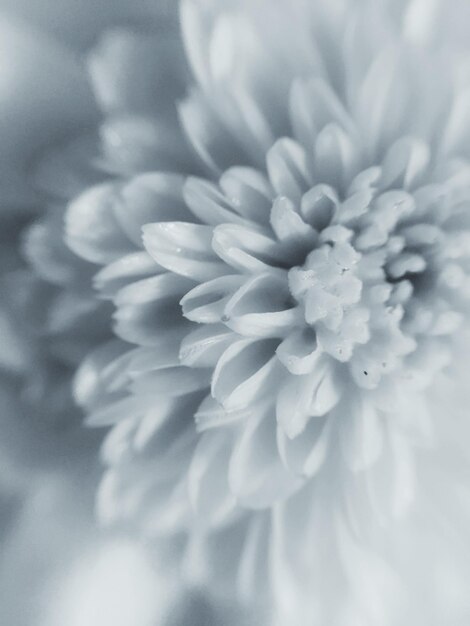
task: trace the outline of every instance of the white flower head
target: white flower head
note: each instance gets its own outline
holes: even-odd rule
[[[436,415],[429,408],[429,390],[451,365],[467,314],[469,161],[468,88],[456,79],[438,52],[423,52],[405,40],[386,3],[315,2],[267,3],[262,0],[217,6],[191,1],[182,4],[183,39],[196,83],[175,110],[174,101],[182,98],[187,77],[184,63],[175,53],[177,41],[113,33],[92,56],[91,73],[106,116],[101,131],[104,149],[99,165],[110,174],[106,181],[91,187],[70,204],[66,217],[66,244],[87,262],[103,266],[93,278],[100,295],[116,305],[114,332],[118,338],[101,346],[81,365],[76,382],[76,397],[89,411],[88,423],[113,427],[102,449],[108,468],[98,496],[104,521],[134,521],[145,536],[178,542],[181,535],[189,537],[184,559],[187,573],[198,585],[210,577],[254,604],[254,580],[291,616],[298,602],[317,623],[349,624],[365,612],[372,623],[384,623],[383,605],[371,603],[371,596],[398,598],[398,590],[369,529],[377,522],[385,526],[409,510],[414,497],[414,462],[421,448],[436,445]],[[168,77],[158,64],[142,62],[157,52],[174,63]],[[359,534],[378,549],[365,559],[355,544]]]

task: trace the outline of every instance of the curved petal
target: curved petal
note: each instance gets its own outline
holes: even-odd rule
[[[251,508],[264,508],[270,506],[276,501],[284,498],[296,488],[299,483],[286,469],[281,462],[278,451],[276,440],[275,417],[273,407],[269,405],[265,407],[256,407],[256,411],[245,424],[231,456],[229,470],[229,484],[232,492],[240,503]]]
[[[143,226],[143,240],[145,247],[149,253],[160,265],[173,272],[201,282],[215,278],[224,274],[226,270],[225,265],[218,260],[211,247],[212,235],[212,227],[182,222],[165,222]]]
[[[183,315],[189,320],[200,323],[215,323],[221,321],[226,303],[229,301],[232,295],[243,283],[243,276],[237,275],[227,275],[201,284],[194,288],[185,295],[180,303],[182,307]]]
[[[223,354],[219,360],[213,374],[212,383],[212,395],[229,411],[245,407],[258,397],[271,385],[275,384],[276,376],[276,360],[274,355],[278,342],[275,340],[267,339],[258,341],[246,340],[241,340],[231,345]]]

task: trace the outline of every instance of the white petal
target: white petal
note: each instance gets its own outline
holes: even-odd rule
[[[179,333],[166,333],[160,339],[157,344],[151,347],[140,347],[133,350],[127,366],[128,374],[134,379],[139,375],[147,372],[179,365],[179,346],[183,337],[179,336]]]
[[[308,376],[293,376],[289,375],[284,381],[278,392],[276,403],[276,412],[277,422],[289,438],[293,438],[299,435],[304,429],[309,420],[308,405],[310,397],[310,382]]]
[[[306,224],[295,208],[292,202],[287,197],[278,197],[274,202],[270,215],[270,223],[276,235],[280,241],[286,242],[294,246],[300,255],[304,249],[304,255],[314,247],[317,238],[315,230],[308,224]]]
[[[212,227],[181,222],[164,222],[166,223],[149,224],[143,228],[143,238],[144,244],[149,253],[159,264],[173,272],[200,281],[208,280],[224,274],[226,270],[224,265],[218,260],[212,250],[211,244],[213,231]]]
[[[356,472],[369,468],[376,462],[382,450],[383,442],[383,427],[381,423],[381,418],[373,404],[366,399],[355,398],[347,404],[341,405],[341,413],[337,415],[338,422],[337,427],[339,431],[343,455],[350,470]]]
[[[201,396],[200,392],[179,397],[160,396],[157,402],[150,403],[142,419],[139,420],[139,424],[132,445],[132,452],[139,454],[139,461],[150,461],[156,470],[158,466],[165,471],[165,475],[152,477],[148,476],[144,479],[156,483],[167,480],[176,481],[185,470],[189,461],[189,456],[194,448],[197,436],[194,428],[193,415]]]
[[[320,183],[328,184],[340,189],[344,189],[357,171],[360,156],[356,147],[348,134],[340,127],[334,124],[328,124],[318,135],[315,143],[314,152],[315,157],[314,174],[316,180]]]
[[[264,224],[268,223],[270,207],[272,203],[273,191],[267,179],[256,169],[245,167],[232,167],[223,174],[219,182],[221,188],[238,212],[247,219]]]
[[[208,395],[203,400],[195,414],[195,419],[198,431],[202,432],[208,429],[216,428],[227,425],[249,416],[251,412],[251,408],[231,411],[230,412],[226,411],[219,402],[210,395]]]
[[[286,279],[272,274],[268,273],[258,275],[246,281],[229,300],[225,307],[222,320],[228,327],[245,336],[271,337],[282,336],[291,327],[302,319],[301,312],[292,300]]]
[[[219,190],[214,184],[202,178],[190,177],[186,182],[184,188],[184,195],[186,203],[192,212],[202,223],[215,226],[219,224],[228,223],[236,223],[243,224],[247,221],[239,215],[229,201]]]
[[[269,545],[271,536],[270,529],[270,516],[258,514],[250,517],[250,524],[244,544],[240,559],[239,569],[237,579],[237,593],[241,599],[249,605],[258,600],[259,596],[259,582],[267,579],[270,565],[269,560],[265,558],[269,550]]]
[[[306,374],[312,371],[315,366],[321,352],[318,348],[315,333],[313,329],[309,327],[304,327],[306,328],[293,330],[277,348],[276,353],[279,359],[283,364],[292,374],[299,375]]]
[[[172,367],[153,371],[141,376],[132,383],[130,388],[135,395],[152,398],[158,402],[160,396],[167,397],[177,397],[201,390],[209,386],[210,380],[210,372],[205,369],[195,369],[184,367]]]
[[[338,403],[342,394],[342,382],[339,378],[335,368],[330,362],[325,359],[318,360],[315,369],[309,375],[289,376],[285,381],[278,394],[276,409],[278,423],[289,438],[293,438],[301,434],[311,418],[320,417],[330,412]]]
[[[462,154],[468,157],[469,153],[468,146],[470,138],[470,123],[468,117],[468,113],[470,106],[470,89],[466,89],[456,97],[445,128],[443,133],[442,142],[442,148],[444,155],[449,155]]]
[[[247,420],[230,459],[229,474],[229,482],[231,491],[242,505],[258,509],[272,505],[275,501],[286,497],[299,483],[289,473],[281,462],[277,448],[275,419],[274,410],[269,406],[265,408],[257,408],[256,413]]]
[[[148,223],[184,220],[190,220],[191,215],[185,206],[182,193],[184,177],[175,174],[159,173],[152,172],[137,176],[122,188],[120,195],[121,201],[117,202],[115,210],[116,216],[124,231],[139,248],[142,244],[142,226]]]
[[[352,127],[352,122],[340,101],[330,87],[327,82],[321,79],[315,78],[313,79],[297,79],[292,85],[290,97],[290,115],[296,137],[298,141],[302,142],[307,149],[314,145],[318,133],[329,123],[338,123],[343,129],[351,131]]]
[[[243,276],[237,275],[228,275],[203,283],[194,288],[185,295],[181,301],[183,315],[189,320],[200,323],[215,323],[221,320],[226,304],[230,299],[234,292],[242,285],[244,280]]]
[[[193,172],[195,168],[195,157],[187,150],[187,144],[173,124],[168,124],[167,120],[129,113],[107,117],[100,128],[100,136],[103,155],[102,166],[108,171],[127,177],[132,173],[137,174],[150,171],[159,170],[164,171]]]
[[[184,0],[181,4],[180,14],[181,18],[181,25],[187,56],[197,79],[201,84],[205,84],[209,77],[209,52],[208,48],[209,34],[209,25],[205,17],[204,12],[198,4],[192,0]]]
[[[228,348],[219,360],[213,374],[212,383],[212,395],[229,411],[242,408],[248,405],[263,394],[270,384],[275,384],[276,374],[276,360],[274,356],[277,345],[277,340],[260,340],[256,341],[240,340]]]
[[[73,390],[75,399],[77,403],[83,406],[90,406],[98,400],[103,392],[103,381],[102,377],[103,371],[109,364],[114,362],[119,357],[129,351],[129,347],[121,341],[115,340],[102,345],[85,358],[81,364],[75,376]]]
[[[192,458],[188,473],[188,489],[190,501],[197,515],[207,524],[219,524],[231,513],[235,505],[235,499],[228,489],[227,467],[230,456],[231,443],[230,438],[222,431],[218,430],[204,433],[200,438]]]
[[[277,435],[278,448],[282,460],[288,470],[298,475],[311,477],[319,471],[323,464],[327,456],[330,444],[330,429],[328,423],[328,417],[324,418],[318,418],[310,420],[305,429],[301,435],[292,439],[287,436],[282,428],[278,426]]]
[[[332,219],[335,214],[338,201],[337,194],[332,188],[327,185],[320,184],[315,186],[311,189],[302,197],[301,206],[301,214],[305,221],[312,226],[315,230],[319,232],[326,228],[331,223]]]
[[[225,350],[236,340],[237,336],[221,324],[205,324],[202,328],[198,328],[187,335],[182,342],[179,354],[181,364],[191,367],[214,367]]]
[[[182,276],[174,275],[169,272],[166,272],[138,281],[127,286],[120,290],[114,302],[118,308],[125,305],[136,305],[161,301],[171,298],[173,300],[177,299],[189,289],[193,286],[194,282]]]
[[[169,26],[156,37],[150,32],[133,32],[129,29],[115,29],[106,31],[88,58],[88,67],[94,87],[95,95],[103,111],[107,114],[123,111],[134,111],[142,114],[155,115],[171,120],[174,115],[174,101],[184,94],[184,81],[186,77],[186,69],[179,39]]]
[[[97,408],[89,412],[84,423],[88,426],[98,427],[111,426],[133,417],[137,417],[141,415],[144,409],[136,399],[132,397],[125,397],[124,399],[120,399]]]
[[[429,164],[430,158],[430,150],[426,143],[417,139],[407,137],[401,139],[394,143],[388,151],[382,163],[382,175],[379,181],[380,188],[384,189],[391,188],[401,188],[408,189],[416,187],[422,179]]]
[[[215,172],[219,172],[239,163],[250,162],[250,159],[237,140],[220,120],[205,97],[200,92],[193,92],[190,97],[179,105],[179,112],[182,125],[189,140],[197,153],[206,164]]]
[[[156,274],[164,270],[158,266],[146,251],[141,252],[135,252],[126,255],[120,258],[106,266],[96,274],[93,280],[94,287],[101,292],[104,297],[113,298],[117,292],[128,284]]]
[[[158,343],[160,335],[182,328],[190,328],[190,323],[182,317],[179,302],[182,294],[186,292],[191,283],[185,278],[166,273],[137,282],[127,286],[118,293],[116,299],[117,310],[114,316],[116,321],[115,332],[128,341],[142,345],[150,345]]]
[[[352,194],[343,202],[341,204],[338,210],[338,221],[342,224],[346,224],[348,225],[354,222],[368,211],[374,194],[371,190],[362,190]]]
[[[357,103],[357,119],[365,138],[366,145],[371,155],[375,156],[386,143],[393,137],[397,135],[405,113],[408,95],[405,90],[406,81],[403,80],[403,74],[406,70],[405,60],[401,58],[400,51],[392,47],[384,50],[373,62],[362,84]]]
[[[286,196],[294,202],[298,202],[303,194],[307,191],[311,184],[307,159],[304,149],[296,142],[288,138],[282,138],[277,141],[267,154],[267,167],[270,181],[276,192],[280,195]]]
[[[118,200],[117,190],[114,184],[108,183],[93,187],[82,194],[69,205],[65,218],[66,238],[67,243],[76,254],[94,263],[108,263],[130,252],[136,251],[134,247],[123,233],[114,213],[114,206]]]
[[[287,260],[286,250],[281,247],[279,243],[269,237],[254,230],[234,225],[222,225],[214,228],[213,248],[218,256],[231,266],[243,272],[256,273],[269,270],[273,266],[282,266],[286,264]]]

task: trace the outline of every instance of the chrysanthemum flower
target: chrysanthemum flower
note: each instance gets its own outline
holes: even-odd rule
[[[66,219],[66,241],[72,250],[87,261],[104,266],[95,276],[96,289],[115,304],[115,340],[99,348],[81,367],[76,384],[77,398],[90,411],[89,423],[114,426],[102,450],[108,469],[100,491],[99,506],[104,521],[132,521],[151,539],[190,536],[184,563],[189,576],[199,585],[211,577],[252,604],[266,593],[291,623],[384,624],[396,617],[385,598],[402,603],[400,592],[381,556],[393,563],[394,535],[377,529],[407,512],[414,497],[414,460],[421,458],[420,448],[438,446],[442,419],[429,405],[433,385],[443,380],[455,357],[456,344],[463,339],[468,303],[467,219],[468,193],[468,91],[438,54],[426,59],[404,38],[384,3],[297,2],[292,5],[236,2],[220,7],[184,2],[182,16],[185,45],[196,83],[177,113],[172,104],[184,85],[184,66],[159,104],[164,117],[153,116],[158,78],[141,70],[154,53],[153,40],[112,34],[92,58],[91,72],[107,117],[102,128],[104,164],[115,177],[86,191],[70,205]],[[357,547],[358,536],[374,549],[366,558]]]

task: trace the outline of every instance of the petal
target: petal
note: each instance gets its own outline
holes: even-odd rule
[[[357,171],[360,159],[357,148],[350,137],[340,126],[333,124],[327,124],[318,135],[315,143],[314,152],[314,175],[316,180],[320,183],[328,184],[340,190],[345,189],[351,179]]]
[[[408,95],[405,90],[406,81],[403,80],[403,73],[406,73],[406,62],[401,56],[400,51],[393,47],[384,50],[373,62],[362,84],[357,102],[357,119],[364,136],[369,153],[375,157],[391,138],[397,136],[406,110]]]
[[[430,151],[428,145],[423,141],[410,137],[405,137],[394,143],[388,151],[382,163],[382,174],[379,183],[381,189],[393,188],[397,189],[402,188],[406,190],[413,188],[420,184],[427,169],[430,161]]]
[[[182,191],[184,178],[176,174],[158,173],[151,172],[137,176],[122,188],[120,195],[121,201],[116,203],[115,214],[123,230],[137,246],[142,247],[142,226],[152,222],[162,222],[184,220],[188,220],[191,216],[184,203]]]
[[[262,106],[257,102],[250,88],[239,82],[233,89],[231,95],[234,104],[233,127],[237,129],[237,137],[251,158],[248,162],[255,164],[260,167],[263,166],[266,153],[274,143],[275,139],[273,132],[268,120],[266,107],[263,111]]]
[[[338,426],[342,452],[349,469],[354,472],[361,471],[370,467],[376,462],[382,450],[383,442],[383,428],[380,417],[374,405],[368,400],[357,397],[341,407],[341,415],[338,411],[338,418],[340,422]]]
[[[374,195],[373,191],[369,190],[364,190],[362,191],[358,191],[349,196],[344,202],[342,202],[338,209],[338,216],[337,218],[340,223],[348,225],[352,224],[368,211]]]
[[[212,245],[216,254],[228,264],[243,272],[257,273],[268,270],[272,267],[285,266],[288,256],[280,244],[269,237],[255,230],[235,225],[222,225],[215,228]]]
[[[272,408],[269,404],[266,408],[257,408],[256,413],[247,420],[230,459],[229,474],[229,484],[232,492],[243,506],[257,509],[268,507],[278,500],[285,498],[294,490],[298,483],[290,474],[281,462],[277,448],[275,416]]]
[[[342,393],[342,382],[332,364],[327,359],[318,360],[313,372],[307,375],[289,376],[284,382],[278,393],[276,405],[277,422],[289,438],[295,438],[303,432],[310,419],[314,417],[320,417],[330,412],[340,400]]]
[[[328,423],[328,417],[324,418],[318,418],[310,420],[301,435],[292,439],[286,435],[282,428],[278,427],[277,434],[277,440],[279,453],[283,462],[288,470],[297,475],[311,477],[317,473],[323,465],[327,456],[330,445],[330,429]]]
[[[116,296],[117,292],[128,284],[156,274],[164,269],[159,267],[146,251],[141,252],[134,252],[126,255],[107,265],[94,276],[93,284],[103,297],[112,298]]]
[[[468,118],[468,113],[470,105],[470,89],[466,88],[455,99],[445,128],[443,132],[442,143],[442,151],[445,156],[450,155],[462,154],[467,157],[469,156],[468,145],[470,137],[470,124]]]
[[[119,340],[115,340],[102,345],[85,358],[78,369],[74,381],[73,391],[76,402],[82,406],[91,406],[100,398],[103,392],[103,381],[102,374],[106,367],[116,359],[129,351],[129,347]]]
[[[293,330],[283,341],[277,348],[276,353],[282,364],[293,374],[300,375],[309,373],[314,368],[321,353],[318,349],[315,332],[310,326],[305,328]]]
[[[219,182],[221,188],[232,204],[241,215],[247,219],[263,224],[267,224],[269,217],[269,213],[272,203],[273,191],[267,179],[257,169],[246,167],[233,167],[225,171]]]
[[[117,310],[114,316],[116,321],[115,332],[128,341],[142,345],[151,345],[159,340],[160,335],[183,327],[188,329],[191,324],[182,317],[179,302],[181,296],[192,283],[184,278],[165,273],[128,285],[117,294],[116,301]]]
[[[138,174],[158,170],[166,171],[193,172],[199,169],[195,163],[194,155],[188,151],[186,143],[173,124],[169,124],[166,120],[129,113],[107,117],[99,129],[103,156],[101,165],[108,171],[127,177],[131,174]]]
[[[200,405],[195,415],[195,419],[198,431],[202,432],[208,429],[216,428],[227,425],[249,416],[251,412],[250,409],[235,410],[230,412],[225,410],[219,402],[210,395],[207,395]]]
[[[276,372],[276,360],[273,356],[278,342],[274,340],[262,340],[258,341],[240,340],[229,347],[219,360],[213,374],[212,383],[212,395],[229,411],[243,408],[262,395],[271,384],[275,384]]]
[[[195,287],[184,296],[180,303],[182,307],[183,315],[189,320],[200,323],[215,323],[221,320],[226,305],[235,291],[242,285],[244,280],[243,276],[237,275],[228,275],[203,283]]]
[[[317,237],[315,230],[310,225],[305,222],[296,210],[292,202],[287,197],[278,197],[274,202],[270,215],[270,223],[275,233],[279,240],[291,246],[295,254],[301,261],[305,257],[308,251],[314,247]]]
[[[279,195],[286,196],[294,202],[300,201],[302,194],[307,191],[311,184],[307,159],[304,149],[296,142],[288,138],[282,138],[277,141],[267,154],[267,168],[270,181],[274,189]]]
[[[328,226],[329,226],[336,212],[338,201],[337,195],[333,188],[327,185],[320,184],[313,187],[302,197],[301,204],[301,214],[306,223],[310,224],[316,231],[320,232]]]
[[[220,524],[233,510],[235,506],[235,499],[228,489],[228,480],[227,476],[228,464],[232,442],[225,432],[219,430],[204,433],[200,438],[192,458],[188,473],[188,491],[191,504],[197,514],[205,524]]]
[[[65,219],[66,242],[75,253],[89,261],[102,264],[111,262],[128,253],[135,251],[134,247],[123,233],[120,226],[115,217],[114,208],[118,198],[116,185],[110,183],[106,183],[91,188],[83,193],[68,206]]]
[[[85,426],[98,427],[109,427],[123,422],[132,417],[139,417],[145,409],[134,397],[126,397],[125,398],[110,402],[101,407],[95,408],[88,413],[85,422]]]
[[[202,328],[198,328],[187,335],[182,342],[179,354],[181,364],[191,367],[214,367],[225,350],[236,340],[237,336],[221,324],[206,324]]]
[[[162,395],[157,403],[150,404],[143,417],[139,422],[132,444],[132,452],[138,453],[140,462],[149,460],[154,466],[160,466],[171,480],[179,477],[187,468],[189,461],[190,455],[196,443],[196,434],[193,419],[194,412],[201,398],[201,392],[196,392],[178,397]],[[157,482],[161,478],[154,476],[153,481]],[[165,480],[166,476],[162,474],[161,479]]]
[[[141,374],[160,369],[163,369],[180,365],[179,356],[179,346],[183,337],[178,333],[165,333],[155,345],[151,347],[140,347],[133,350],[127,366],[127,370],[131,378],[135,379]]]
[[[174,101],[184,95],[185,80],[187,71],[177,33],[166,25],[166,29],[161,31],[156,38],[153,33],[133,33],[125,29],[115,29],[105,32],[98,44],[93,50],[88,60],[88,67],[94,87],[96,97],[106,114],[123,111],[132,111],[141,114],[165,116],[170,121],[174,116]]]
[[[144,244],[150,255],[161,265],[171,271],[198,281],[204,281],[223,275],[225,271],[225,265],[219,261],[212,250],[211,244],[213,231],[209,226],[178,222],[166,222],[146,225],[143,229],[143,238]]]
[[[270,564],[266,556],[269,551],[269,546],[271,537],[270,528],[270,516],[258,514],[250,517],[250,523],[240,557],[240,561],[237,579],[237,595],[241,598],[243,602],[249,605],[258,601],[259,595],[259,581],[268,580]]]
[[[130,388],[136,396],[147,397],[156,401],[161,397],[177,397],[208,388],[210,383],[211,373],[208,369],[196,369],[184,367],[173,367],[153,371],[141,376],[130,385]]]
[[[204,224],[216,226],[223,223],[236,223],[243,224],[247,221],[240,216],[230,202],[219,190],[216,185],[202,178],[190,177],[186,182],[184,188],[184,194],[185,200],[189,208],[196,217]]]
[[[192,146],[203,162],[215,172],[220,172],[236,164],[251,162],[249,157],[236,139],[214,112],[209,102],[201,92],[193,92],[178,108],[182,126]]]
[[[293,438],[300,434],[304,429],[309,419],[308,408],[308,402],[310,393],[309,382],[309,378],[305,376],[288,376],[284,381],[278,392],[276,400],[276,415],[278,423],[288,437]]]
[[[301,311],[292,300],[288,287],[287,281],[276,275],[267,273],[257,275],[247,281],[237,291],[226,304],[222,320],[228,327],[245,336],[274,337],[282,336],[291,327],[302,319]]]
[[[182,32],[188,60],[197,79],[201,84],[205,84],[209,77],[209,52],[207,43],[210,38],[210,26],[204,12],[198,4],[198,3],[191,0],[184,0],[181,4],[180,15]]]
[[[351,119],[338,98],[326,81],[316,78],[311,79],[298,79],[294,81],[291,90],[289,107],[292,124],[296,138],[309,150],[314,144],[318,133],[327,125],[331,123],[337,123],[345,130],[352,131],[353,126]]]

